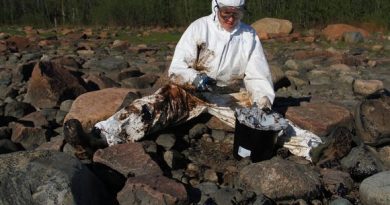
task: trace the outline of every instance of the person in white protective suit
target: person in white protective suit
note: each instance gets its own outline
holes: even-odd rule
[[[169,126],[181,123],[195,117],[204,112],[208,112],[233,127],[235,122],[234,112],[231,104],[223,102],[224,96],[218,94],[218,90],[229,87],[238,88],[237,92],[246,93],[241,95],[230,95],[229,99],[235,99],[236,105],[245,106],[250,106],[254,104],[261,108],[266,108],[270,109],[275,97],[270,71],[260,41],[253,28],[241,22],[244,12],[245,0],[212,0],[212,14],[201,18],[192,23],[184,33],[177,45],[170,68],[168,72],[171,83],[161,88],[152,95],[133,101],[130,105],[120,110],[108,119],[100,122],[95,125],[109,145],[138,140],[150,133],[160,130]],[[241,84],[247,90],[239,89]],[[249,100],[242,100],[242,96]]]
[[[256,103],[259,107],[266,107],[270,108],[275,96],[270,72],[268,64],[264,54],[262,46],[255,30],[251,27],[241,22],[244,11],[245,0],[212,0],[212,14],[199,19],[192,23],[184,33],[176,47],[173,59],[169,71],[170,78],[176,83],[180,85],[192,83],[199,91],[208,91],[214,82],[219,86],[226,86],[230,84],[234,84],[238,80],[244,80],[245,87],[251,97],[252,103]]]

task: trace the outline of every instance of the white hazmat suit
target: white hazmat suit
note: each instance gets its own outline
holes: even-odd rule
[[[244,80],[245,87],[251,97],[252,103],[256,102],[258,105],[263,96],[267,96],[272,104],[275,97],[271,76],[268,64],[264,54],[263,49],[255,30],[251,27],[241,22],[230,32],[223,29],[217,15],[217,9],[215,0],[213,0],[212,7],[212,14],[201,18],[192,23],[184,33],[177,45],[169,71],[169,75],[172,81],[180,85],[187,84],[191,84],[199,73],[205,73],[210,77],[217,80],[217,85],[224,86],[234,83],[238,80]],[[219,0],[218,3],[229,6],[244,6],[245,0]]]

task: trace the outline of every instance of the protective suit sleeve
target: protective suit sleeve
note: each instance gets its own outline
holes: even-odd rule
[[[255,103],[259,103],[262,97],[264,96],[268,97],[271,103],[273,103],[275,96],[270,69],[264,54],[264,52],[260,40],[255,33],[254,41],[254,45],[252,53],[249,58],[249,59],[245,73],[244,81],[246,89],[250,93],[252,102]]]
[[[196,30],[196,22],[193,22],[187,29],[183,34],[176,47],[174,54],[168,73],[169,77],[171,81],[180,85],[183,85],[188,83],[192,83],[198,73],[193,67],[197,56],[197,49]]]

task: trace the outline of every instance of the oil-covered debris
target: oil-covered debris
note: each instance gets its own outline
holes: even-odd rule
[[[279,131],[287,128],[288,127],[288,123],[280,114],[273,111],[267,112],[266,112],[261,109],[257,107],[253,106],[254,107],[244,108],[237,108],[235,113],[237,121],[241,124],[245,125],[251,128],[261,130],[266,130]]]

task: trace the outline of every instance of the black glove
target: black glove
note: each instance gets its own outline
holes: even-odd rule
[[[212,86],[215,86],[216,84],[216,80],[207,76],[207,74],[203,73],[197,75],[193,82],[194,87],[195,85],[196,90],[201,92],[208,91],[212,91]]]

